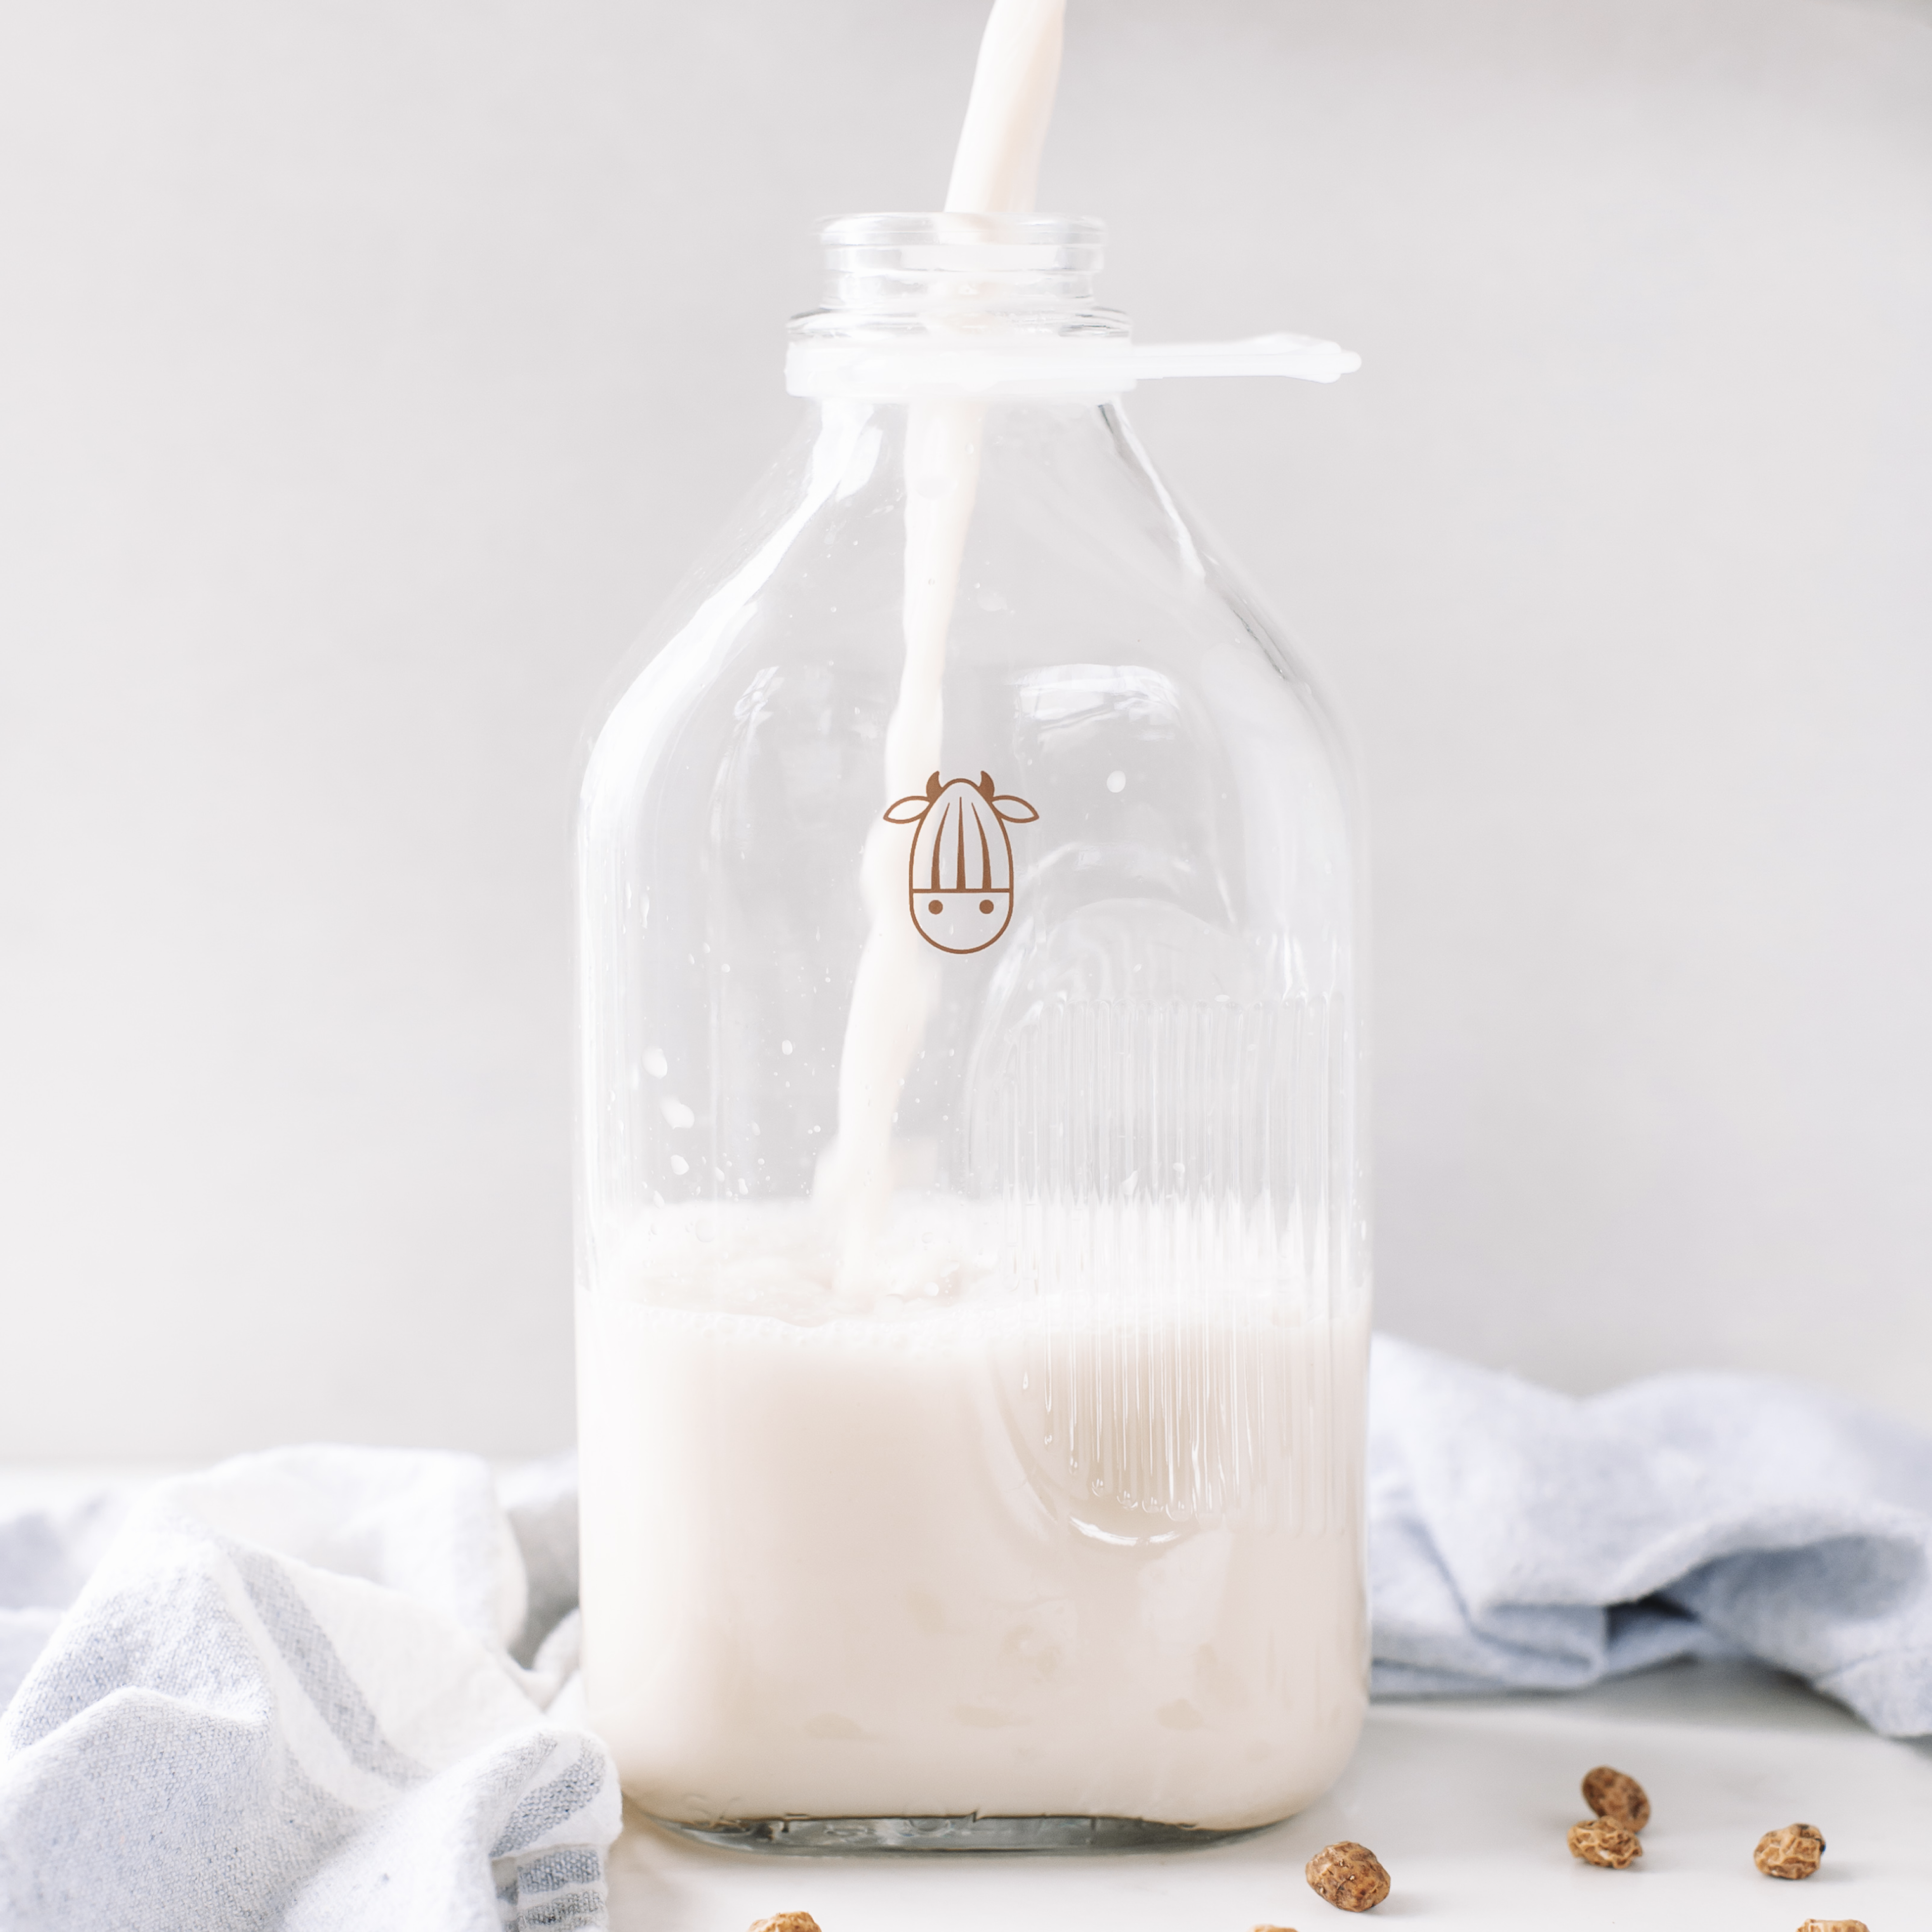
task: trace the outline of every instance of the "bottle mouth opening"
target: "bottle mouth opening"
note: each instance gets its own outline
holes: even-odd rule
[[[819,230],[828,272],[837,280],[929,281],[934,278],[1042,279],[1084,282],[1102,266],[1105,225],[1096,218],[1052,214],[901,212],[849,214],[826,221]]]
[[[1088,368],[1084,350],[1094,343],[1124,352],[1130,336],[1126,317],[1094,304],[1093,280],[1102,262],[1104,226],[1097,219],[1048,214],[910,213],[844,215],[820,227],[829,278],[822,307],[792,320],[787,380],[796,394],[889,397],[940,393],[1006,394],[1015,388],[1062,394],[1069,382],[1067,354],[1083,355],[1079,390],[1118,393],[1117,371]]]

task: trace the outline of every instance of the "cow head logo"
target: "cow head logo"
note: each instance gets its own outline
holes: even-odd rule
[[[982,770],[977,782],[959,778],[943,784],[936,770],[928,778],[925,793],[896,800],[884,814],[886,821],[916,825],[908,869],[908,904],[915,928],[932,946],[952,954],[969,954],[988,948],[1003,934],[1012,917],[1014,871],[1006,822],[1032,823],[1039,815],[1032,805],[1016,796],[996,794],[994,779]]]

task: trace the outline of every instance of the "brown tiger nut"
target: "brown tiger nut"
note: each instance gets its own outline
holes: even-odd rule
[[[1754,1850],[1754,1861],[1760,1873],[1778,1878],[1795,1880],[1808,1879],[1818,1870],[1826,1840],[1814,1826],[1796,1823],[1764,1834]]]
[[[1388,1874],[1370,1850],[1353,1841],[1339,1841],[1318,1852],[1304,1868],[1307,1883],[1321,1898],[1341,1910],[1350,1912],[1366,1912],[1381,1903],[1389,1894],[1391,1885]]]
[[[820,1932],[817,1922],[811,1915],[805,1912],[788,1911],[770,1916],[754,1922],[748,1929],[748,1932]]]
[[[1586,1774],[1582,1782],[1582,1794],[1588,1807],[1596,1815],[1609,1818],[1631,1831],[1640,1832],[1649,1822],[1652,1807],[1642,1786],[1628,1774],[1606,1766],[1599,1766]]]
[[[1798,1932],[1868,1932],[1868,1928],[1863,1922],[1851,1919],[1823,1920],[1814,1918],[1807,1920],[1798,1929]]]
[[[1609,1817],[1598,1817],[1582,1821],[1571,1827],[1568,1835],[1568,1846],[1573,1856],[1594,1865],[1617,1869],[1626,1868],[1642,1853],[1642,1846],[1636,1833]]]

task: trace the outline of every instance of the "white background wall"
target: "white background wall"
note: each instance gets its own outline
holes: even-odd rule
[[[0,1458],[180,1457],[319,1435],[523,1451],[568,1436],[567,831],[579,728],[628,638],[785,432],[780,324],[815,297],[814,218],[938,198],[983,14],[980,0],[14,0],[0,37]],[[1341,386],[1172,385],[1134,405],[1146,442],[1328,671],[1363,741],[1376,821],[1380,1298],[1387,1325],[1579,1390],[1679,1362],[1810,1371],[1932,1422],[1932,0],[1076,0],[1044,201],[1111,219],[1109,295],[1153,338],[1297,326],[1359,347],[1365,371]]]

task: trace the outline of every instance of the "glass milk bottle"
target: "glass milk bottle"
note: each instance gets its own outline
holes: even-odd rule
[[[1120,406],[1136,356],[1124,318],[1093,305],[1099,224],[1048,216],[850,217],[827,226],[830,302],[794,325],[789,375],[812,418],[718,550],[653,630],[590,755],[579,820],[580,1099],[578,1327],[586,1694],[632,1799],[660,1821],[724,1842],[811,1846],[1127,1845],[1246,1829],[1294,1813],[1328,1787],[1353,1748],[1366,1695],[1362,1469],[1368,1307],[1357,807],[1334,716],[1296,656],[1221,574],[1146,460]]]

